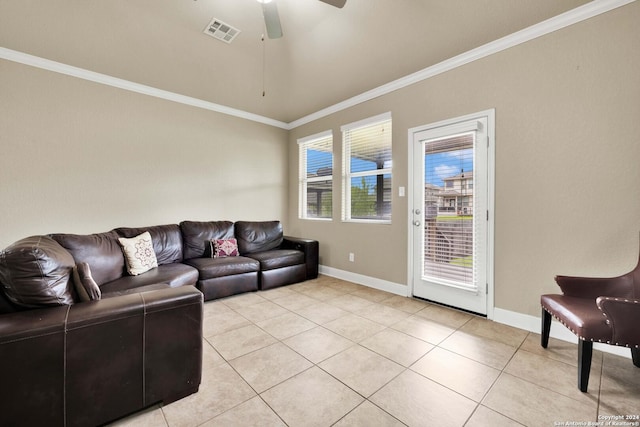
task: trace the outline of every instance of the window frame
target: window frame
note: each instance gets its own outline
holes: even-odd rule
[[[389,166],[381,169],[375,169],[364,171],[351,172],[351,147],[349,137],[352,131],[372,126],[378,125],[385,122],[389,122],[391,133],[388,150],[392,153],[393,144],[392,129],[392,120],[391,111],[341,126],[342,138],[342,207],[341,220],[344,222],[350,222],[380,224],[391,224],[392,220],[393,202],[393,187],[392,160],[389,161]],[[353,218],[351,210],[351,183],[353,178],[364,178],[379,175],[384,176],[389,175],[390,185],[390,198],[389,203],[390,209],[388,218]]]
[[[322,221],[333,221],[333,172],[335,161],[335,154],[333,145],[334,139],[332,130],[328,130],[322,132],[298,139],[299,180],[298,181],[298,218],[303,220]],[[308,215],[307,196],[308,183],[319,182],[324,182],[329,180],[331,188],[332,208],[330,217],[316,217]],[[311,177],[307,177],[307,150],[315,144],[328,139],[331,147],[331,168],[332,172],[330,175]]]

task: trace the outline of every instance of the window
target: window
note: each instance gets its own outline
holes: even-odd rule
[[[333,151],[333,139],[331,130],[298,140],[299,148],[299,217],[303,219],[332,219]]]
[[[342,219],[346,221],[366,221],[391,222],[392,178],[392,125],[390,112],[381,115],[343,126],[341,129],[343,133],[343,188]]]
[[[474,219],[473,202],[474,152],[476,134],[475,130],[469,132],[424,140],[424,182],[432,188],[444,185],[443,196],[443,206],[439,208],[436,216],[425,218],[424,229],[424,269],[423,276],[429,277],[433,281],[443,280],[456,283],[456,286],[474,286],[473,266],[474,248]]]

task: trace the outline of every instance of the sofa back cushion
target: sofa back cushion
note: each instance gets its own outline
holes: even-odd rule
[[[235,236],[237,240],[239,250],[241,255],[270,250],[280,247],[283,240],[283,230],[280,221],[266,221],[262,222],[250,221],[239,221],[235,223]]]
[[[119,236],[114,230],[109,232],[86,235],[64,234],[54,234],[50,236],[71,253],[76,264],[85,262],[89,265],[94,280],[100,286],[105,283],[115,280],[123,276],[124,272],[124,258],[122,250],[117,240]]]
[[[183,254],[185,259],[199,258],[205,256],[211,256],[210,251],[210,241],[214,239],[228,239],[234,237],[234,227],[233,222],[227,221],[213,221],[209,222],[187,221],[180,222],[180,228],[182,232],[183,242]]]
[[[135,228],[130,228],[122,227],[114,230],[120,237],[129,238],[135,237],[145,232],[149,232],[151,237],[152,242],[158,265],[170,264],[183,261],[183,242],[180,227],[176,224],[163,225]]]
[[[24,310],[25,308],[17,305],[11,302],[5,294],[4,290],[4,286],[0,285],[0,315],[3,314],[16,312]]]
[[[73,257],[54,240],[46,236],[32,236],[20,240],[11,245],[0,253],[0,280],[5,295],[10,302],[22,307],[34,308],[48,306],[73,304],[74,300],[73,287],[71,276],[72,269],[75,264]]]

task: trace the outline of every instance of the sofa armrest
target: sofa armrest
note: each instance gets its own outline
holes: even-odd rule
[[[143,407],[144,327],[144,304],[140,294],[132,294],[113,298],[84,302],[71,306],[67,322],[65,357],[66,361],[65,366],[66,422],[70,425],[99,425]]]
[[[293,249],[302,251],[305,256],[306,272],[306,280],[317,278],[318,274],[319,258],[319,243],[315,240],[294,237],[288,236],[284,236],[281,248],[286,249]]]
[[[193,286],[184,286],[160,291],[146,292],[141,295],[145,302],[145,407],[161,401],[165,405],[197,391],[201,382],[203,349],[203,293]]]
[[[604,314],[608,323],[612,328],[612,337],[611,344],[623,346],[634,347],[640,345],[640,328],[637,327],[640,325],[640,299],[632,299],[608,297],[599,297],[596,301],[598,307]]]
[[[12,387],[0,387],[0,399],[3,409],[3,422],[10,425],[101,425],[158,402],[167,403],[197,391],[201,380],[202,350],[202,310],[203,296],[195,287],[185,286],[80,303],[70,306],[59,306],[0,315],[0,352],[4,366],[8,367],[3,380]]]
[[[0,387],[0,403],[3,425],[21,426],[40,425],[63,425],[64,415],[64,326],[69,306],[59,306],[48,308],[30,310],[0,315],[0,358],[4,367],[3,378],[4,387]]]
[[[75,425],[98,425],[158,402],[168,403],[198,390],[201,378],[202,348],[202,295],[195,287],[188,286],[176,288],[168,288],[78,304],[71,307],[67,321],[66,350],[66,381],[67,421],[72,419]],[[97,407],[95,401],[101,402]]]

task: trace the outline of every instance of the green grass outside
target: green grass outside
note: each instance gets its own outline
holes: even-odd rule
[[[463,267],[472,267],[473,265],[473,256],[471,255],[466,257],[460,258],[455,258],[450,261],[450,264]]]
[[[470,215],[465,215],[467,216],[438,216],[436,217],[436,221],[451,221],[468,220],[472,220],[474,216]]]

